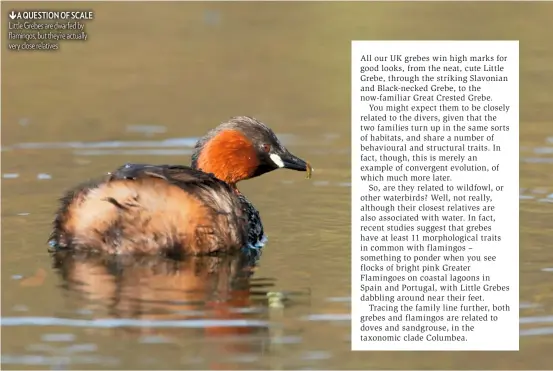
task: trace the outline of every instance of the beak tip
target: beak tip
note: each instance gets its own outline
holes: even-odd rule
[[[309,162],[306,162],[306,171],[307,173],[306,178],[309,179],[313,176],[312,175],[313,170],[314,170]]]

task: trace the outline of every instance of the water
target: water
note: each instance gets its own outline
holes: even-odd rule
[[[413,3],[232,3],[145,3],[125,4],[93,3],[97,18],[87,26],[91,39],[85,43],[64,43],[59,53],[4,53],[2,124],[2,369],[414,369],[541,369],[550,367],[553,342],[553,217],[553,91],[552,4],[529,3]],[[521,306],[521,351],[508,353],[425,352],[418,353],[350,352],[349,330],[350,310],[350,197],[349,64],[351,39],[406,38],[432,39],[438,28],[443,39],[521,39]],[[312,180],[304,180],[304,174],[282,170],[240,184],[241,189],[260,211],[270,239],[257,265],[231,259],[197,258],[177,264],[161,259],[112,261],[82,257],[48,257],[46,243],[57,199],[65,188],[127,162],[187,163],[195,140],[227,117],[242,114],[255,115],[273,127],[292,152],[310,161],[316,169]]]

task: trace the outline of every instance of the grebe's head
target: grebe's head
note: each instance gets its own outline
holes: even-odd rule
[[[197,142],[192,159],[192,167],[214,175],[218,178],[232,185],[242,180],[249,179],[280,168],[290,169],[300,171],[311,171],[310,166],[303,160],[290,153],[282,144],[272,130],[264,124],[254,118],[245,116],[238,116],[230,119],[209,132]]]

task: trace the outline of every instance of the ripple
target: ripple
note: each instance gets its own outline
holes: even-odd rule
[[[145,135],[159,134],[167,132],[167,128],[165,126],[159,125],[127,125],[126,130],[128,132],[133,132],[147,134]]]
[[[317,180],[319,181],[314,181],[313,180],[312,185],[316,187],[328,187],[326,186],[335,187],[339,187],[343,188],[344,187],[348,188],[352,186],[350,182],[333,182],[325,180]],[[291,180],[280,180],[280,183],[286,185],[291,185],[299,183],[297,182],[299,181]]]
[[[31,142],[19,143],[8,146],[2,146],[1,151],[35,149],[73,149],[74,155],[81,156],[110,156],[114,155],[129,156],[141,156],[145,155],[156,156],[188,156],[192,154],[195,144],[199,138],[195,137],[183,137],[181,138],[170,138],[162,140],[148,140],[130,141],[123,140],[88,142],[75,141],[65,142]],[[159,134],[166,131],[165,126],[153,125],[131,125],[126,127],[128,132],[134,132],[143,133],[147,135]],[[294,142],[295,136],[290,134],[278,134],[281,141],[287,145],[291,142]],[[18,174],[4,174],[4,178],[15,178],[19,176]]]
[[[37,179],[40,180],[48,180],[52,179],[52,176],[49,174],[44,173],[40,173],[38,174],[37,175]]]
[[[42,335],[41,340],[45,342],[70,342],[75,340],[75,336],[74,334],[64,333],[59,333],[55,334],[46,334]]]
[[[302,319],[309,321],[350,321],[351,319],[351,314],[313,314],[311,315],[306,316]]]
[[[533,149],[533,152],[537,154],[553,154],[553,147],[537,147]]]
[[[157,320],[115,319],[96,319],[92,320],[76,319],[69,319],[50,317],[1,317],[1,326],[58,326],[81,327],[109,328],[130,327],[142,327],[165,328],[177,327],[178,328],[198,328],[221,327],[268,327],[269,323],[267,321],[255,320],[166,320],[168,321]]]
[[[536,308],[540,307],[540,305],[532,303],[525,302],[521,302],[519,305],[520,310],[521,309],[525,309]]]
[[[98,351],[98,347],[96,344],[92,343],[72,344],[64,348],[60,348],[59,346],[54,346],[47,344],[39,343],[41,344],[30,344],[25,348],[30,352],[45,352],[49,353],[58,352],[62,352],[68,354],[81,353],[85,352],[87,353],[94,352]]]
[[[166,148],[181,148],[185,147],[193,149],[199,137],[181,137],[179,138],[169,138],[161,140],[142,140],[138,141],[126,140],[102,141],[94,142],[70,141],[66,142],[30,142],[18,143],[8,146],[1,146],[2,151],[10,150],[29,149],[74,149],[78,150],[93,149],[111,149],[134,148],[155,148],[159,149]],[[162,126],[144,125],[132,125],[127,128],[128,131],[141,132],[147,132],[152,133],[152,131],[160,133]],[[291,134],[277,134],[279,138],[283,143],[288,144],[295,141],[295,136]]]
[[[51,356],[51,357],[39,355],[15,355],[3,354],[1,362],[4,366],[5,364],[20,365],[47,365],[59,367],[62,365],[73,364],[102,364],[102,366],[111,365],[119,365],[119,360],[112,357],[86,356]]]
[[[173,138],[162,140],[132,141],[110,141],[88,142],[72,141],[74,142],[35,142],[19,143],[1,148],[10,150],[19,149],[98,149],[121,148],[141,148],[156,147],[160,148],[181,147],[188,147],[193,148],[199,138],[188,137],[183,138]]]
[[[351,298],[349,297],[330,297],[326,299],[326,301],[333,302],[345,302],[349,303],[351,302]]]
[[[302,337],[298,336],[282,336],[280,337],[272,337],[271,339],[271,343],[274,344],[299,344],[303,341]]]
[[[84,343],[82,344],[74,344],[66,348],[65,350],[67,353],[88,352],[95,352],[98,350],[98,346],[96,344],[90,343]]]
[[[141,343],[148,344],[164,344],[172,342],[164,336],[144,336],[139,339],[140,344]]]
[[[247,314],[264,313],[265,309],[261,307],[237,307],[235,308],[230,308],[229,311],[231,313],[243,314]]]
[[[521,158],[522,163],[523,162],[530,163],[553,163],[553,158]]]
[[[131,156],[138,155],[165,156],[191,155],[194,151],[191,149],[131,149],[126,150],[122,149],[97,149],[93,150],[79,150],[72,152],[76,155],[81,156],[96,156],[119,155]]]
[[[520,330],[519,335],[522,336],[536,336],[549,335],[553,335],[553,327],[544,327],[542,328],[537,328]]]
[[[308,351],[310,352],[306,352],[301,355],[301,359],[306,360],[324,360],[329,359],[333,356],[328,352],[324,351]]]
[[[521,317],[519,321],[521,324],[525,324],[546,323],[553,323],[553,315],[549,315],[547,316],[543,316],[525,317]]]

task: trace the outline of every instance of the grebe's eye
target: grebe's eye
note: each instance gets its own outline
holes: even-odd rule
[[[271,148],[270,144],[263,144],[262,147],[263,151],[268,152],[266,153],[270,152]]]

